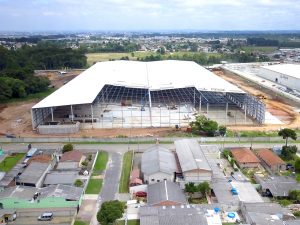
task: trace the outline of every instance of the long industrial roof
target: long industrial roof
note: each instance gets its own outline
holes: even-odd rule
[[[270,70],[274,72],[280,73],[284,75],[285,75],[299,79],[300,79],[300,65],[296,64],[276,64],[278,65],[263,66],[263,68]]]
[[[109,85],[122,86],[134,88],[144,88],[152,90],[174,89],[178,88],[193,87],[197,88],[199,90],[212,91],[245,93],[236,86],[228,82],[194,62],[188,61],[166,60],[164,61],[147,62],[131,61],[115,61],[99,62],[94,65],[53,93],[34,106],[32,108],[42,108],[69,105],[86,104],[91,104],[105,85]]]

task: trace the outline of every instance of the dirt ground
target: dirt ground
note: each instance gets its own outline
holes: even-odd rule
[[[300,128],[300,114],[295,111],[295,103],[292,102],[286,99],[279,98],[275,93],[259,86],[259,85],[250,82],[245,79],[233,74],[225,72],[218,70],[214,71],[214,73],[219,76],[231,83],[237,86],[243,90],[255,96],[260,97],[265,96],[261,99],[266,105],[267,110],[273,115],[282,121],[285,125],[273,125],[251,126],[229,126],[228,128],[235,131],[250,130],[256,130],[265,131],[276,130],[280,129],[284,127],[295,128]]]
[[[280,99],[273,93],[256,85],[251,83],[244,79],[232,74],[225,74],[221,71],[213,71],[218,75],[228,81],[238,86],[242,89],[256,96],[266,96],[263,100],[266,104],[267,110],[272,114],[280,119],[286,125],[274,125],[252,126],[229,126],[229,129],[234,131],[251,130],[257,130],[264,131],[277,130],[283,127],[296,128],[300,128],[300,114],[294,110],[294,105],[287,100]],[[32,106],[36,104],[39,100],[31,100],[26,102],[6,104],[0,104],[0,135],[11,134],[22,137],[35,136],[42,136],[32,131],[30,110]],[[125,129],[119,128],[117,129],[100,129],[82,130],[77,134],[69,135],[73,137],[113,137],[124,136],[131,137],[146,136],[155,137],[180,135],[180,132],[174,130],[174,128],[143,128]],[[42,71],[37,74],[39,76],[46,76],[50,79],[52,84],[57,88],[61,87],[64,83],[69,81],[83,71],[73,71],[63,75],[59,75],[58,72],[46,72]],[[66,136],[64,135],[52,135],[55,136]]]

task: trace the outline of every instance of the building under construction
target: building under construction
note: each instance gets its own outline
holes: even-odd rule
[[[166,60],[166,61],[145,62],[131,61],[118,61],[98,62],[56,91],[32,107],[32,127],[42,133],[70,133],[75,132],[82,128],[116,128],[147,127],[162,127],[187,126],[199,113],[224,125],[245,124],[263,124],[265,116],[265,106],[261,101],[250,95],[197,64],[189,61]]]

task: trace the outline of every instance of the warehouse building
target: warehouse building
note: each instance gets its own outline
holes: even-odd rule
[[[178,158],[182,173],[182,178],[177,177],[177,181],[181,184],[181,187],[184,187],[184,184],[189,182],[200,183],[206,181],[210,182],[212,178],[212,170],[199,144],[196,140],[192,139],[184,139],[182,140],[178,140],[173,143],[175,143],[176,153]]]
[[[269,80],[276,83],[283,85],[289,88],[294,89],[300,92],[300,65],[294,64],[276,64],[278,65],[263,66],[261,69],[262,72],[258,74],[259,76]]]
[[[94,65],[34,106],[31,111],[33,128],[44,134],[53,133],[75,133],[81,128],[99,128],[162,127],[187,126],[199,113],[217,121],[221,124],[264,124],[265,110],[265,105],[259,100],[249,95],[234,85],[226,81],[209,71],[194,62],[171,60],[165,61],[146,62],[130,61],[117,61],[99,62]]]
[[[173,182],[168,181],[165,181],[157,183],[149,185],[148,184],[147,197],[147,204],[150,206],[164,206],[181,205],[188,204],[186,197],[182,190],[180,189],[179,185]]]
[[[142,154],[141,163],[141,170],[144,178],[144,182],[148,184],[150,184],[163,181],[165,180],[173,182],[175,178],[175,172],[177,172],[177,168],[174,154],[170,151],[158,145],[156,145],[150,148]]]

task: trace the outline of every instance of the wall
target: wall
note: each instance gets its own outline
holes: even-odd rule
[[[55,125],[39,125],[37,129],[38,133],[41,134],[64,134],[75,133],[79,132],[80,127],[80,123],[78,122],[75,123],[77,124],[73,124]]]
[[[270,70],[265,68],[261,68],[263,71],[263,73],[261,73],[257,74],[261,77],[265,78],[273,82],[276,82],[276,77],[278,80],[277,84],[278,83],[280,84],[291,88],[300,91],[300,80],[296,78],[283,74],[273,71]]]
[[[174,180],[174,174],[171,175],[166,173],[159,172],[154,174],[153,174],[149,176],[144,175],[145,183],[146,181],[147,180],[149,184],[157,183],[158,181],[156,180],[159,180],[159,182],[164,181],[164,179],[168,179],[166,180],[173,182]],[[154,181],[151,180],[154,179]]]
[[[185,182],[193,182],[197,183],[206,181],[210,182],[212,177],[212,172],[207,171],[191,172],[190,171],[182,173],[184,174],[184,178]]]
[[[238,164],[240,168],[255,168],[260,166],[260,163],[238,163],[237,161],[237,165]]]

